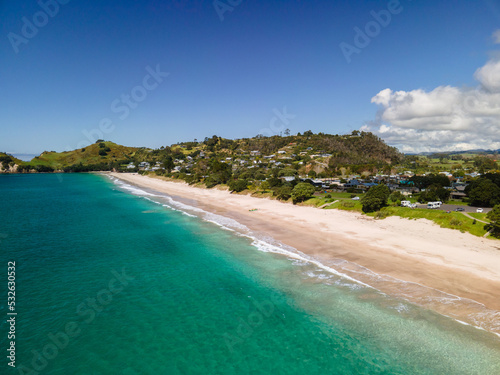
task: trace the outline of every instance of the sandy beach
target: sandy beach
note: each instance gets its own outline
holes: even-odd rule
[[[426,219],[411,220],[394,217],[378,220],[356,213],[337,210],[324,210],[311,207],[298,206],[269,199],[259,199],[247,195],[231,194],[224,190],[195,188],[182,182],[167,181],[135,174],[110,173],[115,177],[132,184],[161,192],[199,208],[231,218],[243,224],[255,232],[262,233],[313,257],[320,262],[391,295],[401,297],[427,308],[500,334],[500,241],[480,238],[467,233],[442,228]]]

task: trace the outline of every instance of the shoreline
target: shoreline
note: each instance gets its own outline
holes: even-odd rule
[[[244,195],[232,194],[224,190],[196,188],[182,182],[175,182],[135,174],[105,173],[128,183],[167,194],[182,202],[209,212],[230,218],[244,225],[254,232],[259,233],[292,247],[323,264],[392,296],[401,298],[461,321],[500,335],[500,242],[476,237],[470,234],[443,228],[425,219],[411,220],[394,217],[378,220],[356,213],[337,210],[324,210]]]

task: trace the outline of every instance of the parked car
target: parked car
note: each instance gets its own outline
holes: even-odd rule
[[[464,211],[466,210],[462,207],[459,207],[454,210],[456,211]]]
[[[478,213],[482,213],[483,212],[483,208],[477,208],[476,212]]]
[[[353,197],[352,200],[360,200],[360,197],[356,196],[357,197]]]

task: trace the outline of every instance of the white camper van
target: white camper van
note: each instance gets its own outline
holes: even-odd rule
[[[441,207],[442,202],[438,201],[436,202],[428,202],[427,207],[429,209],[436,209]]]

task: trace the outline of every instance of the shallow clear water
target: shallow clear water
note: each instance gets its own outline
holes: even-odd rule
[[[38,369],[40,374],[397,374],[500,374],[500,339],[493,335],[384,294],[309,262],[266,251],[273,246],[222,228],[238,225],[214,216],[204,216],[214,222],[208,222],[173,209],[172,199],[154,195],[98,175],[82,174],[0,175],[0,256],[6,282],[7,261],[16,261],[17,284],[16,363],[18,370]],[[0,338],[3,352],[7,347],[7,324],[4,318]],[[7,312],[6,297],[0,303],[0,313],[5,317]],[[4,357],[1,373],[13,373]]]

